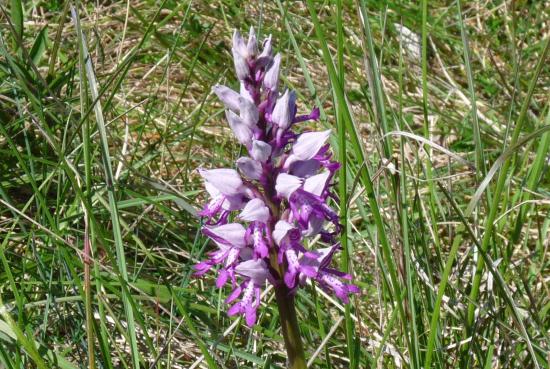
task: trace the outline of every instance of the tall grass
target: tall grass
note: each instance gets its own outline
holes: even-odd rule
[[[284,368],[285,359],[273,290],[267,289],[257,326],[252,330],[225,315],[225,293],[191,276],[192,266],[211,247],[198,231],[201,222],[195,212],[206,199],[194,168],[229,165],[240,152],[223,120],[222,108],[210,91],[217,82],[235,86],[229,50],[231,29],[256,26],[264,36],[271,33],[284,56],[286,83],[321,108],[320,124],[333,129],[332,149],[343,165],[339,175],[337,207],[346,230],[342,237],[342,267],[352,273],[363,292],[345,307],[321,290],[310,287],[296,296],[298,316],[310,368],[549,368],[549,311],[550,169],[549,42],[544,1],[483,2],[401,1],[210,2],[131,0],[123,2],[29,1],[12,0],[0,4],[0,323],[0,368]]]

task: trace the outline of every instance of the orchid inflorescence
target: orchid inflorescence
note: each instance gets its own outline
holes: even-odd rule
[[[225,302],[234,304],[228,309],[228,315],[243,314],[249,327],[255,324],[262,290],[269,281],[276,288],[284,287],[292,294],[309,279],[315,281],[325,290],[333,293],[345,303],[349,301],[349,294],[359,292],[357,287],[346,282],[352,277],[331,267],[332,258],[340,247],[337,238],[342,229],[337,213],[327,204],[330,198],[337,200],[332,191],[331,181],[341,164],[332,160],[327,141],[331,131],[294,133],[292,129],[296,123],[319,119],[319,109],[315,108],[308,115],[297,115],[296,93],[288,89],[281,93],[279,75],[281,64],[281,54],[273,56],[271,35],[263,43],[263,50],[259,52],[255,33],[252,27],[246,41],[238,31],[234,31],[232,52],[237,76],[240,81],[240,93],[221,85],[214,86],[214,91],[226,107],[226,117],[236,138],[248,151],[249,156],[243,156],[236,161],[237,169],[198,169],[211,199],[200,213],[206,220],[202,232],[217,244],[217,250],[208,254],[208,259],[194,266],[199,277],[218,265],[216,285],[219,289],[230,280],[233,290]],[[328,247],[313,250],[305,247],[304,240],[316,238]]]

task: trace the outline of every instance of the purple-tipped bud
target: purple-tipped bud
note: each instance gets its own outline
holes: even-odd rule
[[[242,58],[246,59],[248,55],[247,45],[245,43],[243,38],[238,30],[235,30],[233,34],[232,42],[233,42],[232,48],[234,52],[235,53],[239,54]]]
[[[272,91],[276,91],[277,89],[279,78],[279,74],[281,59],[281,55],[277,54],[274,58],[272,63],[266,73],[264,80],[264,86],[268,89]]]
[[[272,52],[272,36],[270,35],[264,40],[263,44],[263,48],[262,52],[258,57],[258,59],[267,58],[271,58]]]
[[[257,41],[254,28],[250,27],[248,43],[247,44],[247,49],[248,57],[255,57],[258,52]]]
[[[244,80],[248,78],[250,75],[250,69],[244,56],[239,53],[234,47],[232,51],[234,62],[235,69],[237,76],[240,80]]]
[[[295,107],[296,95],[294,91],[287,90],[277,101],[275,105],[274,109],[271,115],[271,119],[273,123],[277,125],[279,129],[284,130],[288,128],[292,122],[295,112]]]

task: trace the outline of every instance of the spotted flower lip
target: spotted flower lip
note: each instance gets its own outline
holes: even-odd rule
[[[227,121],[238,143],[244,145],[243,152],[249,152],[236,160],[235,169],[198,169],[210,199],[199,214],[207,220],[201,231],[218,247],[207,254],[208,258],[195,265],[195,276],[202,276],[214,270],[217,274],[215,285],[220,289],[230,283],[232,290],[225,302],[230,305],[228,316],[243,315],[248,326],[252,327],[257,322],[261,293],[268,282],[293,294],[309,279],[347,303],[351,294],[359,293],[359,289],[350,282],[351,276],[331,267],[333,258],[340,248],[336,238],[341,229],[338,214],[330,207],[330,201],[336,197],[332,192],[332,179],[340,164],[332,159],[328,142],[331,130],[310,131],[305,128],[295,130],[302,122],[319,119],[319,108],[313,108],[309,114],[298,115],[297,92],[281,87],[280,79],[282,56],[278,53],[274,55],[271,35],[263,41],[263,49],[259,51],[256,32],[252,27],[246,40],[237,30],[233,35],[231,52],[239,85],[237,90],[218,84],[212,90],[225,107]],[[317,235],[326,247],[316,248],[308,240]]]

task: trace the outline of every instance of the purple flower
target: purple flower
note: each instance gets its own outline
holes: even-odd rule
[[[337,214],[328,203],[336,197],[332,192],[332,178],[340,165],[333,160],[327,143],[331,130],[296,133],[294,128],[298,123],[319,118],[319,108],[314,108],[309,114],[297,115],[296,92],[289,90],[280,91],[281,54],[273,55],[270,35],[263,43],[263,51],[259,51],[255,33],[252,27],[246,41],[237,30],[233,36],[232,54],[236,73],[239,80],[239,92],[222,85],[214,86],[214,91],[226,108],[227,120],[238,142],[249,152],[237,160],[236,169],[198,169],[210,198],[200,214],[208,219],[202,232],[216,244],[217,249],[208,253],[208,259],[195,265],[195,275],[200,276],[214,269],[217,273],[216,286],[220,288],[230,282],[233,290],[225,301],[231,305],[227,315],[244,315],[247,325],[253,326],[257,319],[257,310],[260,305],[261,290],[270,282],[277,288],[285,286],[292,294],[309,279],[347,303],[350,294],[359,292],[358,288],[348,282],[352,277],[331,267],[333,256],[340,248],[335,238],[341,230]],[[326,247],[313,250],[306,240],[318,235]]]

